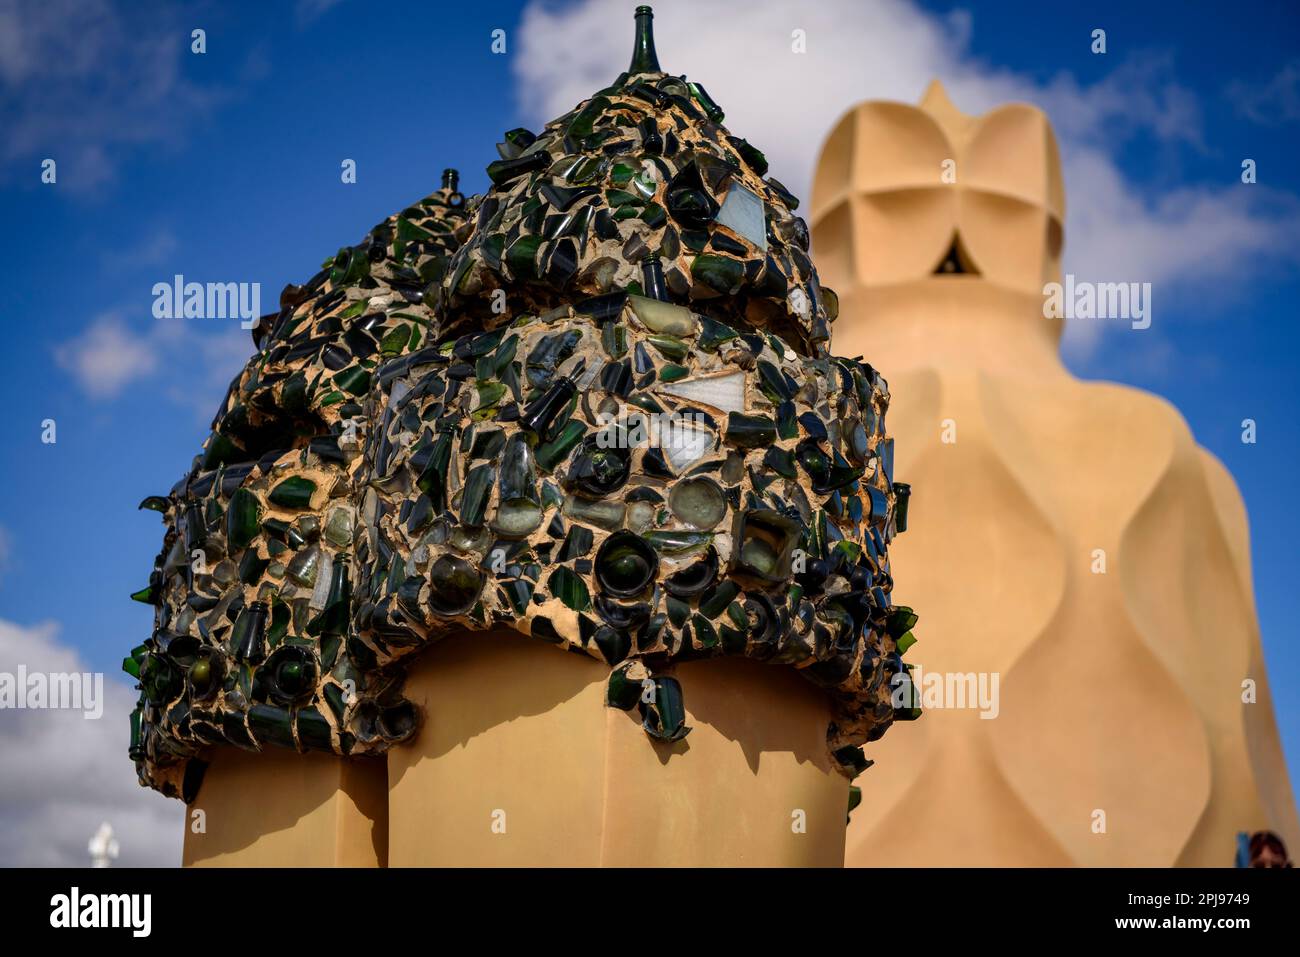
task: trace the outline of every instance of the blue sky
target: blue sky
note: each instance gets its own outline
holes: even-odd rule
[[[189,280],[260,282],[266,312],[285,283],[307,279],[325,257],[434,187],[444,166],[459,167],[465,193],[481,191],[502,130],[555,116],[618,72],[628,55],[631,2],[429,4],[317,0],[277,3],[130,3],[0,0],[0,212],[7,353],[0,388],[7,424],[0,437],[0,618],[25,630],[46,623],[94,669],[114,673],[123,654],[150,632],[151,610],[126,598],[146,582],[162,531],[156,515],[134,511],[143,495],[168,491],[198,449],[226,385],[253,348],[246,332],[223,320],[156,321],[150,288],[180,272]],[[1256,593],[1269,672],[1294,784],[1300,767],[1300,605],[1297,507],[1297,338],[1294,304],[1300,291],[1300,16],[1286,3],[1176,5],[1095,4],[949,3],[817,4],[700,2],[655,4],[661,62],[702,82],[728,111],[728,126],[769,152],[775,174],[803,196],[822,136],[849,105],[870,98],[918,99],[930,75],[942,76],[958,106],[973,113],[1009,99],[1027,98],[1046,107],[1062,141],[1067,193],[1066,266],[1082,276],[1154,280],[1158,319],[1142,334],[1072,330],[1065,359],[1078,376],[1126,382],[1169,398],[1237,479],[1250,512]],[[808,29],[808,57],[766,59],[764,42],[786,47],[792,28]],[[1241,159],[1256,160],[1259,184],[1240,184]],[[43,158],[58,160],[57,184],[39,182]],[[1092,29],[1107,30],[1107,54],[1089,52]],[[1258,422],[1258,443],[1241,443],[1241,419]],[[207,53],[190,53],[192,29],[206,30]],[[57,443],[41,444],[42,420],[57,421]],[[341,183],[340,163],[356,160],[357,183]],[[492,53],[492,30],[506,30],[507,53]]]

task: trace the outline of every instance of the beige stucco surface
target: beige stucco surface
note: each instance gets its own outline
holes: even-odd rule
[[[841,865],[848,782],[831,768],[825,738],[830,712],[824,694],[787,668],[729,659],[688,663],[673,670],[683,686],[690,735],[675,744],[650,741],[635,714],[603,706],[607,666],[508,631],[460,635],[435,646],[410,672],[404,692],[428,712],[416,741],[389,752],[390,865],[761,866]]]
[[[204,832],[186,826],[185,866],[841,866],[848,782],[832,768],[825,737],[831,711],[824,694],[789,668],[731,659],[687,663],[671,671],[683,682],[690,735],[673,744],[650,741],[635,714],[603,705],[609,667],[508,630],[454,636],[436,646],[412,667],[404,691],[423,711],[425,721],[413,742],[393,749],[385,759],[352,760],[268,748],[261,755],[219,748],[190,813],[202,811]]]
[[[810,214],[818,272],[841,297],[834,351],[868,358],[889,381],[893,399],[887,423],[897,445],[896,479],[913,484],[908,531],[890,548],[896,587],[923,616],[909,658],[928,672],[999,673],[1000,711],[990,720],[975,710],[931,709],[909,728],[895,728],[868,751],[878,763],[860,779],[869,813],[855,812],[846,845],[849,865],[1232,865],[1236,832],[1270,828],[1300,847],[1300,829],[1275,724],[1253,602],[1245,509],[1234,482],[1220,463],[1198,446],[1178,411],[1162,399],[1124,386],[1075,380],[1059,359],[1061,320],[1043,318],[1043,283],[1059,278],[1064,200],[1055,141],[1043,114],[1015,104],[976,118],[962,116],[936,86],[921,105],[863,102],[836,124],[820,156]],[[934,274],[955,241],[968,271],[959,275]],[[1243,680],[1257,684],[1256,703],[1243,703]],[[1144,331],[1125,329],[1132,349],[1142,349]],[[907,834],[907,855],[896,853],[898,834]]]
[[[268,749],[260,755],[225,747],[216,751],[195,802],[187,809],[183,866],[288,867],[382,867],[387,854],[386,769],[383,759],[348,760],[316,753],[301,755],[285,749]]]

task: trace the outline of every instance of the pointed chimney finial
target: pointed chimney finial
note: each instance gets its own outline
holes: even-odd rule
[[[921,101],[922,107],[938,103],[951,104],[951,101],[941,80],[937,76],[931,80],[923,94]]]
[[[635,36],[633,57],[627,72],[631,75],[662,72],[656,53],[653,32],[653,11],[649,5],[641,5],[635,9]]]
[[[978,118],[969,116],[961,111],[952,101],[946,89],[939,79],[935,78],[928,86],[919,104],[920,108],[931,116],[957,146],[963,145],[966,137],[978,121]]]

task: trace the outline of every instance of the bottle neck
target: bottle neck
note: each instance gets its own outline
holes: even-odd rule
[[[641,6],[636,9],[635,18],[635,27],[634,50],[628,73],[632,75],[662,72],[656,54],[653,32],[653,14],[649,6]]]

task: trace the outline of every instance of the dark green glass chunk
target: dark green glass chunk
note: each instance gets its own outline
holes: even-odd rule
[[[597,582],[604,592],[622,598],[630,598],[643,592],[654,579],[658,568],[658,555],[646,540],[631,532],[619,531],[609,536],[602,544],[596,555],[594,571]]]
[[[526,579],[515,579],[501,583],[501,587],[515,613],[521,616],[525,615],[534,590],[533,584]]]
[[[284,508],[297,509],[305,509],[310,507],[312,497],[317,487],[315,482],[300,476],[292,476],[279,483],[270,493],[268,498],[271,503]]]
[[[737,337],[737,331],[728,325],[707,317],[702,317],[699,341],[700,347],[708,351],[713,351],[724,342]]]
[[[435,561],[429,572],[429,605],[435,613],[445,617],[452,617],[466,613],[473,607],[482,589],[484,578],[481,571],[463,559],[452,555],[443,555]]]
[[[516,240],[506,251],[506,260],[512,274],[516,279],[538,279],[537,266],[537,252],[544,238],[539,235],[526,235]]]
[[[366,393],[369,388],[370,380],[370,372],[360,365],[353,365],[334,376],[333,381],[336,387],[354,396],[360,396]]]
[[[248,549],[241,558],[238,568],[238,580],[244,584],[253,584],[259,581],[270,563],[268,559],[262,559],[254,549]]]
[[[720,294],[727,295],[735,294],[744,280],[744,267],[740,261],[727,257],[708,254],[697,255],[691,266],[692,277]]]
[[[793,455],[790,451],[773,446],[768,449],[764,456],[764,465],[786,478],[794,479],[798,476]]]
[[[157,654],[150,654],[145,657],[141,667],[140,681],[146,700],[156,707],[162,706],[174,698],[181,692],[182,680],[180,673],[171,662]]]
[[[896,640],[906,633],[912,630],[918,620],[918,616],[910,607],[902,605],[895,605],[890,610],[887,620],[886,629],[890,636]]]
[[[246,488],[240,487],[233,494],[226,513],[226,528],[228,551],[232,553],[247,547],[258,534],[259,529],[261,506],[255,495]]]
[[[667,382],[673,382],[684,378],[690,374],[690,369],[678,364],[668,363],[663,366],[659,371],[658,377],[660,381]]]
[[[582,197],[595,194],[600,191],[594,186],[585,186],[570,188],[562,187],[552,183],[545,183],[540,187],[539,192],[550,204],[556,211],[565,212],[575,202]]]
[[[643,728],[654,738],[666,741],[677,741],[686,736],[690,730],[685,723],[685,712],[681,686],[677,679],[666,676],[654,678],[655,693],[650,704],[641,699],[639,707],[643,720]]]
[[[264,602],[253,602],[243,609],[236,620],[230,639],[230,649],[237,661],[257,664],[266,658],[265,631],[268,608]]]
[[[900,534],[907,530],[908,522],[907,518],[911,491],[911,487],[908,483],[894,482],[892,488],[896,496],[895,515],[895,531]]]
[[[433,444],[427,461],[416,482],[417,487],[429,497],[434,513],[440,513],[447,507],[447,479],[454,431],[441,431]]]
[[[555,439],[538,446],[536,454],[537,466],[548,472],[564,461],[575,446],[579,443],[586,431],[585,425],[578,421],[569,421]]]
[[[250,710],[248,716],[248,726],[259,742],[275,744],[284,747],[291,748],[295,746],[291,716],[290,712],[282,708],[257,703]]]
[[[611,673],[608,681],[606,699],[609,706],[624,710],[629,710],[637,704],[643,692],[643,685],[641,681],[630,678],[628,674],[630,666],[615,668]]]
[[[495,185],[500,186],[528,173],[546,168],[550,162],[550,157],[543,149],[538,151],[511,159],[498,160],[489,164],[486,171],[492,181]]]
[[[556,560],[561,563],[584,557],[589,553],[594,539],[592,531],[580,525],[572,525],[568,531]]]
[[[687,82],[692,94],[711,121],[720,124],[725,120],[725,113],[709,95],[701,84],[694,82]]]
[[[699,609],[701,613],[711,619],[715,619],[726,611],[739,593],[739,585],[730,578],[721,582],[701,599]]]
[[[791,556],[801,533],[799,523],[772,509],[752,509],[745,512],[736,530],[736,552],[733,556],[733,566],[737,571],[771,582],[783,581],[789,576]]]
[[[122,670],[137,679],[140,677],[140,667],[147,653],[147,647],[142,644],[133,649],[130,655],[123,659]]]
[[[610,100],[603,96],[595,96],[571,120],[567,132],[570,137],[577,141],[581,141],[592,135],[595,122],[611,105]]]
[[[608,447],[602,447],[600,436],[588,436],[569,470],[568,481],[583,493],[594,498],[600,498],[615,492],[625,484],[630,474],[631,464],[630,450],[617,447],[612,437],[606,434]]]
[[[294,719],[299,743],[307,749],[329,752],[333,750],[331,730],[329,723],[316,707],[306,707],[296,710]]]
[[[495,476],[496,468],[488,463],[471,469],[466,479],[460,511],[460,518],[463,523],[470,526],[480,526],[483,522],[490,492]]]
[[[647,341],[665,358],[677,362],[685,359],[689,352],[689,347],[686,342],[674,336],[669,335],[655,334],[647,337]]]
[[[709,620],[702,615],[697,614],[692,617],[692,625],[700,647],[706,649],[712,649],[717,645],[719,640],[717,631]]]
[[[566,566],[561,566],[552,573],[548,580],[547,586],[551,594],[574,611],[583,612],[590,608],[590,594],[586,584],[578,574]]]
[[[299,703],[309,698],[315,690],[318,671],[315,658],[309,649],[301,645],[288,644],[280,647],[270,656],[260,670],[259,675],[272,701],[283,706]]]
[[[770,417],[733,412],[729,412],[725,437],[730,444],[745,449],[756,449],[771,445],[776,439],[776,426]]]

